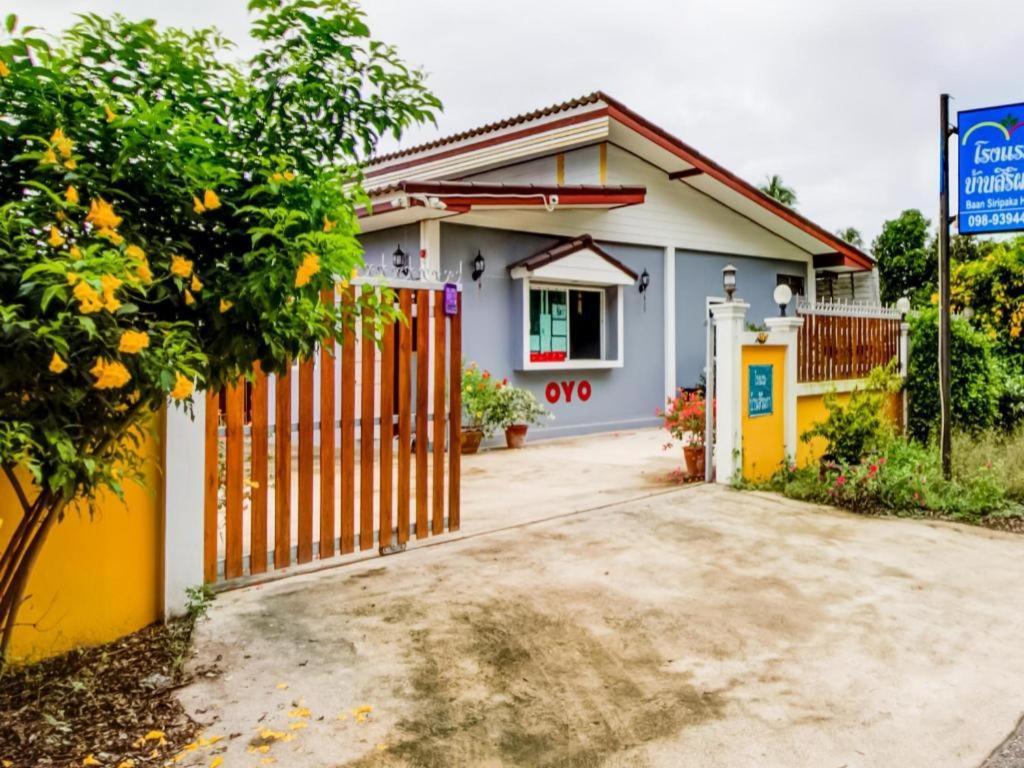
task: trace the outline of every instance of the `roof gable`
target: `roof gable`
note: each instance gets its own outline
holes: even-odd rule
[[[526,278],[601,285],[631,285],[637,280],[637,274],[598,246],[590,235],[582,235],[542,250],[507,267],[513,278]]]

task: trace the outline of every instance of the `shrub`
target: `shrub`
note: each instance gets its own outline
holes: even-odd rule
[[[514,425],[528,425],[541,423],[544,417],[549,416],[548,412],[536,399],[532,392],[526,389],[507,384],[506,379],[496,385],[497,392],[493,415],[495,421],[500,428],[505,429]]]
[[[1001,375],[994,358],[991,339],[975,329],[963,317],[953,317],[951,324],[951,351],[952,424],[954,428],[974,432],[992,427],[998,422]],[[940,415],[937,354],[938,334],[938,313],[933,307],[910,315],[910,355],[906,385],[909,399],[908,431],[914,437],[925,443],[938,427]]]
[[[463,412],[463,428],[469,430],[480,430],[486,438],[493,434],[499,426],[498,419],[498,397],[500,384],[493,379],[489,371],[479,368],[475,363],[471,362],[463,366],[462,380],[463,384],[462,402]]]
[[[705,397],[701,391],[690,391],[680,388],[676,396],[667,399],[667,408],[663,411],[657,411],[657,415],[664,419],[663,426],[675,440],[681,441],[687,447],[703,447],[705,443],[706,409]]]
[[[816,424],[800,437],[805,442],[819,436],[826,440],[825,456],[830,459],[848,464],[856,464],[869,452],[876,451],[892,435],[892,426],[886,417],[887,401],[890,394],[899,391],[902,384],[893,364],[883,368],[876,368],[870,375],[864,388],[855,389],[844,404],[835,392],[829,392],[824,397],[824,404],[828,415],[825,421]]]
[[[1020,426],[1011,433],[993,430],[978,434],[956,432],[953,437],[953,471],[955,477],[969,478],[993,475],[1004,489],[1007,497],[1019,503],[1024,503],[1024,426]]]

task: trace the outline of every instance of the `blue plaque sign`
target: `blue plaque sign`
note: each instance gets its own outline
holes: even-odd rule
[[[773,414],[773,365],[750,365],[748,369],[748,418],[769,415]]]
[[[1024,103],[958,112],[959,177],[958,196],[958,230],[962,234],[1024,231]]]

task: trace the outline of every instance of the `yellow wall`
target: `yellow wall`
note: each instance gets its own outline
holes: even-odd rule
[[[146,489],[127,483],[124,503],[111,495],[100,495],[92,520],[86,504],[70,507],[63,521],[54,526],[38,558],[26,591],[29,598],[20,611],[10,650],[11,660],[32,660],[66,651],[79,645],[93,645],[116,639],[156,621],[161,616],[162,531],[161,440],[153,436],[142,446],[146,456]],[[20,510],[9,482],[0,478],[0,548],[6,543],[20,518]],[[163,433],[163,417],[158,422]]]
[[[798,441],[796,461],[799,466],[804,466],[818,461],[824,452],[826,444],[824,438],[815,438],[807,442],[800,439],[805,432],[813,428],[815,423],[822,422],[828,417],[824,404],[824,395],[808,395],[799,397],[797,401],[797,437]],[[902,422],[902,394],[892,394],[888,404],[888,416],[895,425],[899,426]],[[837,400],[844,405],[849,399],[849,393],[837,393]]]
[[[748,480],[766,480],[779,468],[785,457],[784,412],[784,387],[786,347],[778,346],[757,345],[743,347],[741,360],[742,410],[741,420],[743,477]],[[748,417],[749,365],[772,365],[773,413],[752,418]]]

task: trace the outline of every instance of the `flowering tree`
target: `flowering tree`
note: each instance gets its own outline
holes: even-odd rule
[[[381,137],[433,118],[440,104],[425,88],[422,74],[405,66],[391,47],[371,39],[361,12],[345,0],[251,0],[252,34],[262,49],[246,66],[229,63],[230,44],[214,30],[159,29],[154,23],[86,15],[53,44],[9,16],[0,50],[0,360],[0,463],[19,503],[16,528],[0,556],[0,654],[6,649],[33,561],[68,504],[105,488],[119,494],[124,482],[141,478],[136,448],[152,413],[170,399],[187,408],[196,388],[216,387],[249,373],[257,361],[265,372],[280,371],[326,338],[340,342],[351,311],[321,301],[320,295],[362,263],[353,208],[361,198],[359,166]],[[369,295],[360,301],[374,303],[378,322],[393,320],[392,304]]]

